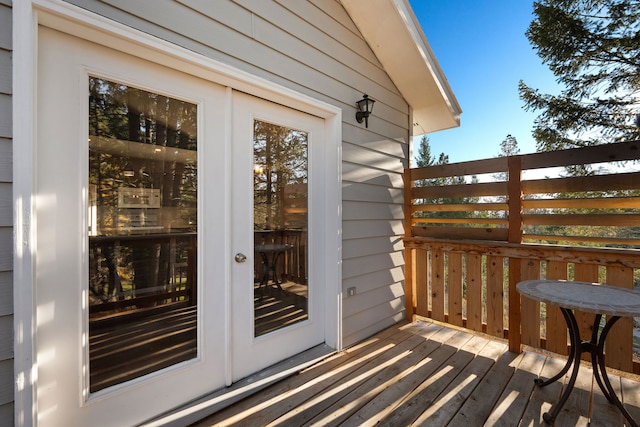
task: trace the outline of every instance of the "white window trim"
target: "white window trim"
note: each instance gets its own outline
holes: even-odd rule
[[[14,324],[15,424],[19,426],[37,425],[37,383],[36,346],[35,267],[36,263],[34,179],[36,174],[34,152],[36,138],[37,56],[38,25],[44,25],[99,44],[238,90],[323,118],[326,125],[326,158],[334,161],[327,161],[324,205],[327,209],[323,226],[335,233],[325,233],[326,281],[326,308],[325,343],[337,349],[342,348],[341,268],[342,264],[341,169],[342,109],[204,56],[59,0],[33,0],[13,2],[13,130],[14,272]]]

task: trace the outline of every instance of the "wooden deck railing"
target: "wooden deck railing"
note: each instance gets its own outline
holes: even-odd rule
[[[567,333],[560,309],[520,297],[514,286],[522,280],[547,278],[606,283],[607,285],[633,288],[640,276],[640,231],[640,172],[631,171],[640,157],[640,145],[637,141],[561,151],[491,159],[405,170],[405,227],[406,297],[408,318],[418,315],[508,339],[511,351],[520,351],[523,344],[567,355]],[[607,365],[625,371],[640,373],[640,364],[634,356],[633,319],[621,319],[610,333],[605,350]],[[593,164],[595,172],[579,177],[561,177],[555,168],[584,166]],[[585,313],[576,313],[585,338],[594,318]]]

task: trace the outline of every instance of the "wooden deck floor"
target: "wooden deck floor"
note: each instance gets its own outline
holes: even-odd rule
[[[530,426],[545,425],[541,416],[558,398],[563,387],[562,380],[541,389],[534,386],[534,378],[552,376],[564,365],[564,360],[529,351],[519,354],[508,353],[506,343],[447,328],[428,322],[417,322],[392,327],[351,348],[334,355],[231,406],[199,422],[194,426],[277,426],[330,425],[353,426],[381,425],[394,427],[415,425],[436,426]],[[556,421],[556,426],[587,426],[591,414],[591,426],[622,426],[625,422],[615,407],[607,402],[596,384],[592,384],[591,370],[584,364],[572,394]],[[612,382],[629,412],[640,421],[640,382],[611,375]]]

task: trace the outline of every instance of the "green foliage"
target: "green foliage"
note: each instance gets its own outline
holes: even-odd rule
[[[564,88],[559,95],[542,94],[521,81],[519,85],[520,95],[527,110],[537,110],[541,112],[535,122],[533,134],[539,151],[549,151],[567,148],[628,140],[640,139],[640,132],[634,122],[640,103],[640,2],[631,0],[542,0],[534,3],[534,18],[526,34],[543,63],[547,64]]]
[[[423,167],[432,166],[435,162],[435,158],[431,154],[431,149],[427,135],[423,135],[420,141],[419,149],[415,159],[417,167]]]
[[[505,157],[518,155],[520,151],[517,140],[515,137],[510,134],[508,134],[505,138],[500,145],[500,153],[497,155],[500,157]],[[493,175],[493,178],[497,181],[508,181],[508,172],[501,172]],[[506,197],[498,197],[496,201],[506,201]]]
[[[118,146],[122,142],[196,151],[197,143],[197,105],[107,80],[91,77],[89,81],[89,139],[100,138]],[[89,149],[89,183],[97,187],[97,203],[100,208],[100,224],[115,226],[115,211],[108,208],[117,206],[117,192],[120,187],[161,189],[163,206],[179,207],[185,223],[197,224],[197,165],[193,162],[171,162],[163,158],[159,160],[129,153],[128,149],[119,154],[113,152],[99,150],[94,147]]]
[[[449,164],[449,156],[444,153],[440,153],[437,160],[431,154],[431,149],[428,137],[423,136],[420,142],[418,154],[416,157],[416,163],[417,167],[425,167],[437,165]],[[416,181],[416,186],[441,186],[450,185],[465,184],[466,182],[465,177],[444,177],[440,178],[436,178]],[[445,203],[441,201],[425,201],[425,203]]]
[[[284,228],[284,217],[280,214],[284,208],[282,197],[284,196],[285,187],[292,185],[306,185],[308,181],[308,133],[262,121],[254,120],[254,138],[253,147],[255,171],[254,176],[254,227],[258,230],[264,230]]]
[[[499,154],[500,157],[512,156],[520,154],[520,148],[519,150],[517,139],[509,133],[500,145],[501,152]]]
[[[424,167],[449,164],[449,157],[444,153],[440,153],[437,160],[431,153],[431,148],[427,137],[423,136],[420,142],[418,153],[416,156],[416,165],[419,167]],[[420,187],[429,186],[445,186],[464,185],[468,183],[464,176],[451,176],[429,179],[425,179],[416,181],[415,185]],[[459,204],[474,203],[478,202],[478,198],[464,197],[445,198],[423,199],[418,201],[418,204]],[[415,215],[419,217],[428,217],[464,218],[468,214],[465,212],[434,212],[428,215],[423,212],[419,212]],[[477,177],[471,177],[471,183],[477,183]]]

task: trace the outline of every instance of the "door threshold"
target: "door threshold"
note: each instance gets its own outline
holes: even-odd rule
[[[233,404],[285,378],[296,374],[301,370],[322,360],[337,351],[325,344],[321,344],[278,363],[250,376],[238,381],[230,386],[213,392],[143,423],[139,426],[152,427],[164,426],[177,427],[188,426]]]

